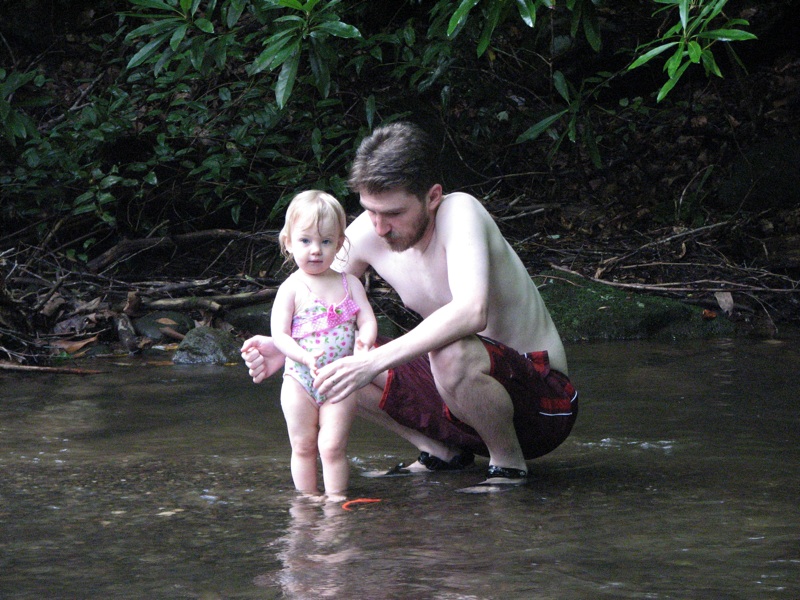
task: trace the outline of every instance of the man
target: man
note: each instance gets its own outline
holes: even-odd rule
[[[473,452],[490,457],[486,485],[517,485],[527,478],[526,460],[548,453],[568,436],[577,415],[577,394],[567,378],[567,363],[563,344],[541,297],[522,263],[478,200],[464,192],[444,195],[436,173],[436,151],[427,135],[413,124],[395,123],[378,129],[361,143],[351,170],[350,187],[359,194],[364,211],[347,229],[348,242],[340,256],[340,268],[360,278],[370,266],[397,292],[404,304],[422,316],[421,323],[404,335],[357,356],[345,357],[320,369],[314,385],[333,403],[357,392],[359,413],[412,442],[421,452],[419,460],[407,469],[416,471],[464,468],[472,463]],[[241,351],[256,383],[281,367],[267,338],[259,337],[247,341]]]

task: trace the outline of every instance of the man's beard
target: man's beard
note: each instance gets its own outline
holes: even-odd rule
[[[427,230],[430,221],[430,217],[428,213],[423,211],[420,214],[419,218],[414,222],[411,234],[407,236],[394,236],[394,230],[382,238],[387,244],[392,252],[403,252],[416,245],[424,236]]]

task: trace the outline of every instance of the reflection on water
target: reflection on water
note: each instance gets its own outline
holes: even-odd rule
[[[569,347],[572,375],[581,393],[581,414],[572,436],[557,451],[531,464],[532,482],[521,489],[490,495],[463,495],[454,490],[480,480],[480,471],[375,480],[358,477],[357,471],[384,467],[415,457],[410,446],[360,421],[354,429],[349,452],[353,465],[351,497],[379,498],[382,502],[344,507],[298,497],[292,489],[288,443],[278,400],[279,380],[253,386],[242,368],[101,365],[104,374],[84,377],[49,375],[2,375],[0,397],[0,599],[226,598],[523,599],[651,598],[656,599],[800,598],[800,519],[798,473],[800,461],[800,401],[796,379],[800,364],[796,342],[720,340],[677,344],[609,343]]]

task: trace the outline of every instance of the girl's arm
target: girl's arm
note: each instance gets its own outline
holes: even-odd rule
[[[292,319],[294,314],[296,299],[296,289],[293,278],[289,277],[279,288],[274,301],[271,314],[271,328],[274,344],[281,353],[299,363],[304,364],[314,373],[316,369],[316,361],[318,357],[304,350],[291,336]]]
[[[359,352],[368,350],[373,347],[376,339],[378,330],[377,321],[371,306],[369,302],[364,288],[359,279],[352,275],[348,274],[348,285],[353,299],[359,307],[359,311],[356,319],[358,330],[358,336],[356,340],[356,350]]]

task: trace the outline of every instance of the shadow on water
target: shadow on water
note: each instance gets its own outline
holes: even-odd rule
[[[343,507],[299,498],[292,489],[287,438],[278,400],[279,380],[253,386],[242,368],[102,364],[103,374],[83,377],[50,375],[2,376],[0,407],[0,599],[322,598],[541,599],[635,598],[660,599],[800,598],[800,519],[798,473],[800,461],[800,401],[796,379],[800,364],[796,342],[720,340],[670,345],[637,342],[578,345],[569,348],[572,376],[581,393],[581,413],[573,435],[557,451],[531,464],[532,481],[525,487],[500,494],[466,495],[454,491],[481,479],[481,471],[374,480],[357,476],[359,471],[386,467],[415,456],[412,447],[360,421],[354,429],[349,451],[352,462],[351,498],[377,498],[380,502]]]

